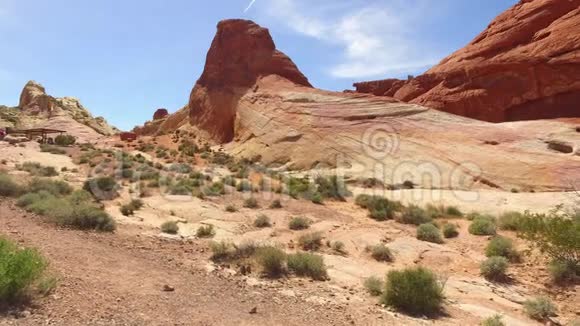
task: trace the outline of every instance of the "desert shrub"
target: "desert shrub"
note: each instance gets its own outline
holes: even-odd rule
[[[254,224],[255,227],[262,228],[271,227],[271,222],[269,217],[263,214],[261,214],[255,219]]]
[[[295,217],[290,220],[289,224],[289,228],[292,230],[301,230],[308,229],[310,226],[311,222],[308,218],[302,217]]]
[[[310,253],[296,253],[287,256],[287,261],[288,269],[294,273],[299,276],[306,276],[310,277],[315,280],[324,280],[328,277],[327,272],[322,256]]]
[[[23,188],[18,184],[12,180],[12,178],[5,174],[0,173],[0,196],[5,197],[14,197],[19,195],[23,192]]]
[[[224,183],[220,182],[213,182],[212,185],[204,189],[204,194],[208,196],[219,196],[225,194],[225,187]]]
[[[27,248],[22,248],[14,243],[0,236],[0,304],[12,303],[15,300],[26,294],[31,287],[40,280],[47,266],[47,262],[36,250]]]
[[[428,204],[425,209],[426,214],[431,218],[434,219],[444,217],[446,213],[446,208],[442,205],[438,205]]]
[[[278,248],[269,246],[267,247],[263,247],[258,250],[257,253],[258,262],[262,268],[263,272],[270,277],[277,277],[285,273],[285,268],[286,256],[285,252]]]
[[[161,226],[161,230],[163,233],[172,234],[177,234],[179,231],[179,226],[177,222],[173,221],[166,221],[168,222],[164,222]]]
[[[363,208],[368,209],[366,208],[370,207],[370,204],[373,198],[374,197],[369,195],[363,194],[361,194],[355,197],[355,204],[360,207]]]
[[[484,216],[480,216],[475,218],[470,225],[468,229],[469,233],[476,235],[496,235],[496,226],[494,220]]]
[[[236,179],[231,176],[225,176],[227,177],[223,177],[221,182],[225,185],[233,187],[237,186],[236,185]]]
[[[517,231],[518,227],[519,220],[522,216],[522,214],[518,212],[506,212],[499,216],[497,222],[499,229],[504,230]]]
[[[313,203],[318,204],[323,204],[323,199],[324,201],[322,194],[318,192],[316,192],[312,194],[310,198]]]
[[[188,174],[192,172],[192,168],[190,165],[182,163],[174,163],[176,164],[172,164],[169,168],[169,171],[177,173],[186,174]]]
[[[344,201],[346,197],[350,196],[350,192],[347,190],[345,182],[341,182],[339,177],[335,175],[328,177],[320,177],[316,178],[315,183],[317,187],[317,193],[314,194],[320,194],[321,199],[329,198]]]
[[[83,230],[92,230],[106,232],[111,232],[115,230],[116,226],[114,220],[104,211],[100,208],[90,203],[84,203],[77,205],[73,205],[72,214],[63,216],[57,216],[55,221],[59,224]]]
[[[338,253],[342,254],[346,254],[345,245],[343,242],[339,241],[334,241],[331,246],[332,250]]]
[[[269,207],[271,209],[278,209],[282,208],[282,205],[280,200],[278,199],[274,199],[276,200],[273,200]]]
[[[41,144],[40,147],[41,152],[47,152],[53,154],[59,155],[63,155],[67,153],[65,150],[56,146],[45,144]]]
[[[481,326],[505,326],[505,324],[502,319],[502,316],[500,315],[494,315],[483,320],[481,324]]]
[[[500,281],[506,279],[506,273],[508,266],[508,260],[504,257],[499,256],[495,256],[487,259],[481,263],[480,268],[481,273],[486,279]]]
[[[394,260],[394,257],[392,253],[388,247],[383,244],[379,244],[374,246],[371,248],[371,256],[376,260],[382,262],[390,262]]]
[[[66,134],[62,134],[57,136],[56,136],[54,140],[55,144],[59,146],[69,146],[75,144],[76,140],[76,139],[74,136]]]
[[[379,186],[382,187],[384,186],[384,183],[380,180],[376,178],[365,178],[367,179],[358,180],[360,181],[363,188],[374,188]]]
[[[219,261],[227,259],[233,254],[235,250],[233,245],[230,243],[223,241],[219,242],[211,242],[210,244],[210,248],[212,252],[212,257],[210,258],[214,261]]]
[[[433,220],[428,215],[422,208],[415,205],[411,205],[404,209],[403,208],[402,214],[397,219],[398,222],[405,224],[421,225],[422,224],[429,223]]]
[[[372,296],[380,296],[383,292],[384,282],[379,278],[374,276],[366,279],[364,281],[363,285],[367,292]]]
[[[518,261],[520,258],[520,256],[516,249],[514,248],[512,240],[508,238],[500,236],[494,236],[488,244],[485,250],[486,257],[500,256],[504,257],[511,261]]]
[[[244,201],[244,207],[246,208],[250,208],[254,209],[259,208],[259,205],[257,199],[253,197],[250,197]]]
[[[567,261],[552,260],[549,265],[548,268],[551,278],[554,283],[558,283],[573,282],[580,277],[580,271],[577,265]]]
[[[96,177],[98,178],[89,179],[84,183],[83,188],[86,191],[92,194],[97,199],[101,200],[114,199],[117,195],[117,191],[118,185],[114,178],[110,177]]]
[[[225,209],[226,211],[231,213],[236,212],[238,211],[237,207],[233,205],[229,204],[230,205],[227,205]]]
[[[417,239],[424,241],[441,244],[443,242],[440,230],[434,225],[430,223],[426,223],[428,224],[421,224],[417,229]]]
[[[236,186],[236,190],[239,192],[247,192],[252,191],[252,184],[247,180],[242,180],[238,182]]]
[[[302,235],[298,238],[298,243],[300,247],[304,250],[312,251],[316,251],[319,250],[322,245],[322,234],[318,232],[313,232],[315,233],[309,233]]]
[[[387,279],[385,289],[381,299],[383,304],[394,307],[408,313],[415,314],[429,314],[438,312],[441,308],[444,299],[443,292],[443,287],[431,271],[422,267],[409,268],[399,271],[390,271],[387,275]]]
[[[539,321],[545,321],[548,317],[552,317],[556,315],[556,307],[550,299],[546,297],[538,297],[533,299],[529,299],[524,302],[524,310],[529,317]]]
[[[209,225],[199,227],[196,232],[196,236],[199,238],[212,238],[215,234],[215,230],[213,225],[209,224]]]
[[[459,234],[459,232],[457,227],[455,224],[447,223],[443,225],[443,236],[446,238],[453,238],[458,236]]]
[[[446,208],[445,213],[450,216],[459,217],[463,216],[463,214],[460,209],[454,206],[449,206],[447,207]]]
[[[296,199],[300,197],[301,196],[303,196],[309,192],[311,188],[311,185],[309,181],[306,177],[302,178],[296,178],[292,177],[287,180],[287,184],[288,194],[292,197]]]
[[[134,209],[131,205],[127,204],[120,206],[120,212],[125,216],[129,216],[134,215]]]
[[[533,214],[527,213],[519,219],[518,228],[518,236],[531,242],[533,247],[539,249],[542,253],[546,254],[553,260],[565,262],[574,267],[576,271],[580,270],[580,214],[555,210],[548,214]]]
[[[72,193],[73,189],[67,182],[61,180],[57,180],[41,179],[35,178],[28,184],[27,189],[28,192],[33,192],[46,191],[56,196],[65,195]]]
[[[45,177],[51,177],[56,176],[59,174],[58,173],[54,167],[50,166],[44,166],[37,162],[26,162],[21,165],[17,165],[16,167],[18,170],[25,171],[34,176]]]
[[[383,221],[394,217],[394,213],[400,209],[401,207],[400,203],[394,202],[387,199],[383,197],[377,196],[360,195],[355,199],[355,203],[359,206],[368,210],[369,210],[369,216],[374,219],[379,221]]]

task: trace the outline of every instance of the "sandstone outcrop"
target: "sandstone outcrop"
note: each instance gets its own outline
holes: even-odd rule
[[[25,86],[21,94],[19,104],[19,113],[14,122],[14,127],[23,128],[35,127],[40,125],[47,126],[51,125],[50,120],[58,120],[61,127],[66,119],[71,119],[92,129],[100,135],[111,135],[119,131],[117,129],[109,125],[103,117],[93,117],[89,111],[82,105],[78,99],[71,97],[56,98],[47,94],[45,88],[37,82],[29,81]]]
[[[166,118],[169,114],[167,110],[168,109],[160,108],[155,111],[153,118],[153,120],[160,120]]]
[[[467,46],[451,55],[421,76],[404,81],[392,79],[353,84],[358,92],[391,97],[404,101],[476,119],[493,122],[569,117],[580,117],[580,7],[580,0],[523,0],[499,16]]]

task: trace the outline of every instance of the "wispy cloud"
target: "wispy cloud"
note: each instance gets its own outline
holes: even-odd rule
[[[333,76],[341,78],[362,78],[385,77],[391,74],[400,74],[413,71],[423,70],[438,62],[442,55],[425,51],[418,38],[416,26],[421,23],[422,14],[430,10],[429,6],[437,6],[436,2],[428,0],[414,0],[370,1],[354,0],[347,3],[338,3],[333,0],[319,0],[315,2],[304,0],[272,0],[261,3],[264,14],[282,23],[294,31],[338,47],[343,50],[340,62],[328,68],[329,73]]]
[[[245,13],[250,10],[253,5],[255,4],[256,0],[251,0],[251,1],[245,9],[244,12]]]

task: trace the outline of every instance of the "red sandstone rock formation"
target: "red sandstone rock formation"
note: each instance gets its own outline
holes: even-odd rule
[[[475,38],[470,44],[445,59],[422,76],[406,81],[392,79],[354,84],[358,92],[386,96],[456,114],[493,122],[564,117],[580,117],[580,0],[521,0],[518,4],[496,18],[485,31]]]
[[[158,120],[166,118],[169,115],[167,109],[161,108],[159,110],[158,108],[154,114],[153,119],[154,120]]]
[[[227,142],[233,140],[237,103],[239,99],[248,89],[253,87],[258,79],[270,75],[278,75],[299,85],[311,87],[307,79],[287,56],[276,49],[268,30],[250,21],[244,20],[226,20],[220,22],[217,27],[217,33],[208,52],[204,71],[191,93],[189,103],[190,123],[208,132],[209,136],[219,142]]]

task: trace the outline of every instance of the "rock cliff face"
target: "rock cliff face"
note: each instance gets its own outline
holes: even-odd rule
[[[153,118],[153,120],[160,120],[165,118],[169,115],[167,109],[161,108],[155,111]]]
[[[33,81],[29,81],[25,86],[20,97],[19,107],[20,111],[18,124],[17,122],[15,127],[34,127],[39,125],[50,126],[47,120],[69,118],[92,129],[102,135],[111,135],[119,131],[107,123],[103,117],[93,117],[87,109],[83,107],[79,100],[71,97],[57,98],[47,95],[45,88],[41,85]]]
[[[481,120],[495,122],[565,117],[580,117],[580,7],[580,0],[521,0],[518,4],[496,18],[489,27],[464,48],[451,55],[423,75],[406,81],[392,79],[354,84],[358,92],[390,97],[444,111]]]
[[[211,138],[219,142],[228,142],[234,138],[234,129],[237,103],[242,95],[250,88],[254,86],[259,78],[271,75],[277,75],[298,85],[311,87],[308,80],[285,54],[277,50],[268,30],[250,21],[244,20],[226,20],[220,22],[217,27],[217,32],[208,52],[204,71],[191,93],[189,103],[190,122],[208,133]]]

